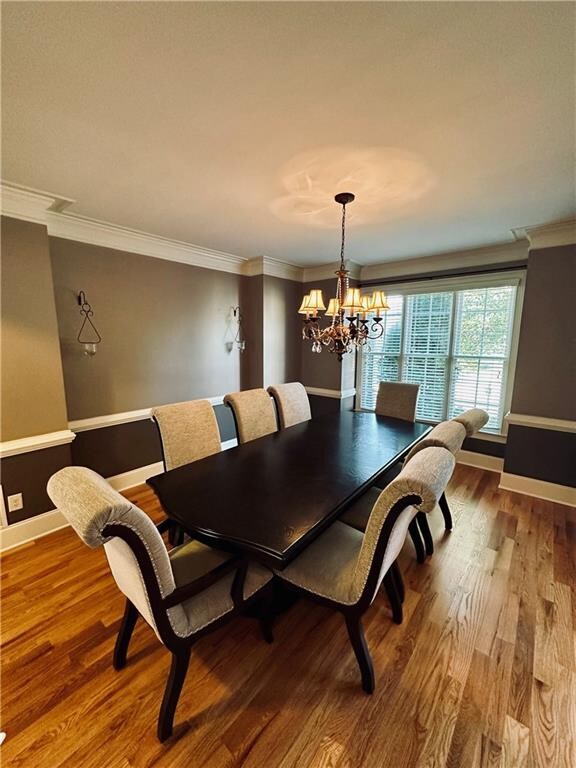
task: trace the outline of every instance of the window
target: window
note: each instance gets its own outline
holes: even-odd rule
[[[518,279],[498,280],[484,278],[434,291],[411,286],[389,290],[388,300],[390,307],[383,321],[383,335],[362,351],[360,358],[360,406],[373,411],[380,380],[420,383],[417,418],[424,421],[437,422],[450,418],[469,408],[480,407],[489,413],[490,418],[485,430],[501,432],[507,394]]]

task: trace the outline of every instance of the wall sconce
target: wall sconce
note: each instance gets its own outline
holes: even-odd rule
[[[242,317],[239,306],[233,308],[233,314],[237,321],[237,329],[234,341],[238,349],[241,353],[245,351],[246,346],[246,342],[244,338],[242,326]]]
[[[84,346],[84,354],[88,356],[94,356],[97,350],[97,346],[102,340],[99,333],[91,319],[94,313],[91,306],[87,301],[84,291],[80,291],[78,298],[78,303],[81,308],[80,313],[84,318],[79,332],[77,337],[77,341]]]

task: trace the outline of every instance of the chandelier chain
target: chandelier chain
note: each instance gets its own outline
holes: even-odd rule
[[[346,204],[343,204],[342,209],[341,242],[340,267],[341,269],[345,268],[344,262],[345,242],[345,228],[346,208]]]

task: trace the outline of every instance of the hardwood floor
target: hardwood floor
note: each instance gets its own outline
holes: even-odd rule
[[[150,629],[139,620],[130,648],[128,666],[119,673],[112,668],[112,650],[124,603],[113,582],[102,550],[90,550],[67,528],[7,554],[2,559],[2,728],[8,735],[1,749],[3,767],[88,768],[177,767],[312,768],[461,767],[486,766],[568,768],[576,767],[576,670],[574,629],[576,625],[576,510],[497,489],[497,475],[458,465],[447,494],[454,516],[454,532],[445,535],[439,509],[430,518],[437,552],[423,565],[417,566],[410,541],[400,559],[407,589],[403,625],[393,625],[384,595],[379,594],[364,620],[375,667],[376,691],[372,696],[364,695],[342,617],[315,605],[300,601],[276,621],[274,645],[264,644],[255,621],[240,617],[194,646],[189,672],[177,711],[174,737],[161,746],[155,739],[155,725],[170,659]],[[144,485],[128,495],[156,519],[162,516],[154,496]]]

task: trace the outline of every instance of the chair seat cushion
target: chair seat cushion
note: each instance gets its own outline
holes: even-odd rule
[[[191,582],[208,573],[233,557],[233,555],[205,545],[195,540],[190,540],[185,543],[170,550],[169,555],[176,587],[180,587]]]
[[[209,587],[182,604],[188,625],[187,634],[195,633],[235,608],[230,594],[235,572],[229,572]],[[223,563],[231,559],[233,555],[205,545],[195,540],[191,540],[182,545],[171,550],[169,555],[177,588],[183,586],[210,572]],[[274,576],[268,569],[255,563],[249,566],[244,585],[244,599],[249,599]]]
[[[311,544],[286,568],[276,574],[279,578],[302,588],[314,594],[345,604],[352,604],[351,589],[354,571],[363,540],[363,534],[354,528],[337,520],[333,525],[324,532]]]
[[[366,528],[370,514],[375,503],[382,491],[376,487],[372,487],[349,508],[340,516],[339,521],[351,526],[357,530],[364,532]]]
[[[214,584],[182,604],[185,613],[188,620],[189,634],[196,632],[233,610],[234,606],[231,595],[231,590],[235,574],[233,572],[227,574]],[[273,576],[272,572],[257,563],[251,563],[248,568],[245,579],[243,595],[246,601],[271,580]]]

